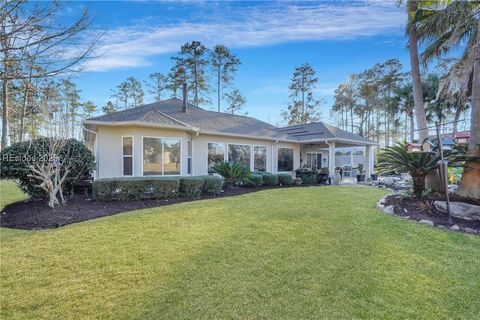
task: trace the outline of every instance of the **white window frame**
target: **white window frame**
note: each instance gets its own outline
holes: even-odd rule
[[[135,176],[135,168],[134,164],[135,160],[134,153],[135,155],[134,146],[134,137],[133,135],[130,135],[126,136],[122,136],[121,139],[121,150],[122,155],[121,160],[121,173],[123,177],[130,177]],[[123,142],[124,138],[131,138],[132,140],[132,154],[130,155],[124,155],[123,151],[124,147]],[[125,175],[124,172],[124,158],[126,157],[131,157],[132,159],[132,174],[130,175]]]
[[[280,173],[289,173],[294,172],[295,162],[295,148],[291,147],[277,146],[277,166],[277,172]],[[292,161],[293,161],[292,167],[292,171],[279,171],[278,165],[279,155],[279,149],[291,149],[293,153]]]
[[[226,143],[225,142],[211,141],[207,141],[206,144],[206,171],[208,175],[209,173],[209,169],[208,165],[209,159],[208,160],[209,153],[209,149],[208,145],[211,144],[218,144],[223,145],[224,149],[224,153],[223,151],[224,157],[224,161],[227,161],[228,153],[228,147]]]
[[[151,177],[173,176],[181,176],[182,174],[183,162],[183,139],[179,137],[153,136],[142,136],[142,144],[141,142],[142,147],[141,158],[142,156],[141,163],[141,172],[142,176]],[[160,175],[144,175],[144,138],[152,138],[161,139],[162,143],[161,142],[162,150],[162,174]],[[171,175],[173,174],[167,175],[163,174],[164,172],[164,163],[163,158],[164,154],[163,139],[175,139],[180,140],[180,172],[179,174]]]
[[[230,160],[228,157],[229,146],[232,145],[237,145],[246,146],[250,147],[250,171],[252,171],[253,167],[253,145],[249,144],[241,143],[227,143],[227,146],[225,151],[226,153],[226,158],[228,158],[227,161],[231,161]]]
[[[255,163],[254,159],[255,153],[254,149],[256,148],[254,147],[264,147],[266,151],[265,154],[265,172],[268,172],[268,149],[267,145],[254,145],[253,144],[251,154],[252,152],[251,163],[252,163],[251,168],[253,168],[253,170],[251,171],[255,172],[255,166],[254,168]]]

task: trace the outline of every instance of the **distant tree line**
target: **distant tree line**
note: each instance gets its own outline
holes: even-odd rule
[[[400,140],[413,142],[415,135],[415,116],[413,86],[408,72],[404,72],[402,64],[396,59],[392,59],[376,64],[372,67],[360,73],[350,75],[348,81],[339,85],[335,91],[334,102],[331,111],[337,120],[337,125],[343,129],[364,136],[381,143],[385,146],[391,145]],[[438,95],[441,83],[447,75],[443,72],[439,71],[423,75],[421,79],[422,85],[422,92],[426,123],[431,125],[440,120],[444,122],[449,121],[454,121],[452,128],[456,133],[459,119],[469,108],[469,101],[450,100]]]

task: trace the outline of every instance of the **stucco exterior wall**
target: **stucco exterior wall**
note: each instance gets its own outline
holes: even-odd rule
[[[285,143],[266,140],[259,138],[255,139],[225,136],[189,133],[181,130],[149,128],[144,127],[112,126],[99,126],[97,130],[97,156],[98,178],[113,178],[122,176],[122,137],[127,136],[133,137],[133,176],[143,176],[143,136],[156,137],[177,138],[181,139],[181,159],[180,163],[181,171],[181,175],[188,175],[188,152],[187,143],[191,138],[192,144],[192,171],[191,175],[204,175],[208,174],[207,167],[207,145],[209,142],[243,144],[250,145],[253,153],[253,145],[266,146],[267,150],[267,171],[273,172],[277,172],[277,147],[288,147],[294,149],[294,170],[300,167],[300,145],[295,143]],[[294,175],[293,170],[290,174]]]

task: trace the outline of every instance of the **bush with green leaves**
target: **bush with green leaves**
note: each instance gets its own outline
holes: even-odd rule
[[[244,185],[250,187],[261,187],[263,184],[263,180],[262,175],[254,173],[253,173],[249,175],[249,177],[244,180]]]
[[[205,179],[201,177],[182,177],[180,178],[179,189],[179,196],[183,198],[196,199],[200,198],[202,194],[203,188],[205,181]]]
[[[13,179],[18,181],[19,187],[32,198],[46,198],[50,195],[39,185],[48,183],[38,178],[38,173],[33,172],[32,168],[43,169],[42,167],[54,166],[50,171],[53,180],[53,174],[56,167],[58,171],[57,177],[66,177],[61,184],[61,196],[62,198],[72,192],[74,183],[79,177],[89,175],[95,168],[95,159],[93,153],[82,143],[74,139],[65,140],[50,138],[40,138],[32,141],[28,141],[17,143],[5,148],[0,154],[0,177],[3,179]],[[52,145],[56,145],[56,149],[52,151]],[[64,164],[68,162],[68,166]]]
[[[279,184],[279,181],[278,176],[272,173],[268,172],[262,172],[261,175],[265,186],[275,186]]]
[[[220,194],[223,186],[223,180],[221,177],[210,175],[206,175],[208,176],[201,176],[204,180],[203,188],[202,190],[203,194],[210,195],[216,195]]]
[[[302,183],[302,184],[309,185],[315,184],[317,183],[317,179],[316,175],[304,175],[301,177]]]
[[[292,185],[293,183],[293,179],[291,175],[287,173],[278,173],[277,175],[279,184],[282,185]]]
[[[407,143],[399,143],[394,146],[383,149],[382,150],[378,157],[377,169],[380,174],[396,174],[409,172],[408,173],[412,176],[414,196],[421,197],[425,188],[425,181],[427,174],[438,167],[437,163],[440,158],[437,152],[407,152]]]
[[[125,177],[121,178],[98,179],[94,181],[92,186],[93,198],[97,200],[119,200],[121,201],[154,199],[161,200],[175,198],[179,195],[180,183],[180,177]]]
[[[229,162],[225,161],[219,163],[214,166],[213,170],[224,178],[224,183],[225,187],[235,186],[244,181],[249,177],[250,173],[249,167],[238,162]]]

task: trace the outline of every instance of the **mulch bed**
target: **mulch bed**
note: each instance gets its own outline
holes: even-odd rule
[[[199,199],[180,199],[158,200],[126,201],[98,201],[92,200],[91,195],[75,195],[67,200],[69,201],[65,205],[54,209],[48,208],[46,200],[30,200],[14,203],[5,207],[0,215],[0,227],[29,230],[51,229],[74,223],[90,220],[101,217],[109,216],[128,211],[157,207],[185,202],[195,201]],[[277,186],[275,187],[250,188],[242,187],[226,189],[220,194],[216,196],[204,196],[200,199],[205,199],[220,198],[239,195],[268,189],[279,188],[287,188],[291,186]]]
[[[422,220],[429,220],[433,222],[435,226],[441,226],[450,227],[456,224],[461,228],[470,228],[480,232],[480,221],[470,220],[465,220],[452,217],[452,224],[448,224],[448,214],[438,211],[434,206],[434,201],[445,201],[445,198],[441,196],[426,199],[404,198],[397,194],[386,197],[384,205],[386,206],[393,205],[395,214],[399,216],[406,217],[419,221]],[[450,195],[450,202],[463,202],[476,205],[480,205],[480,201],[466,198],[462,198],[454,195]]]

